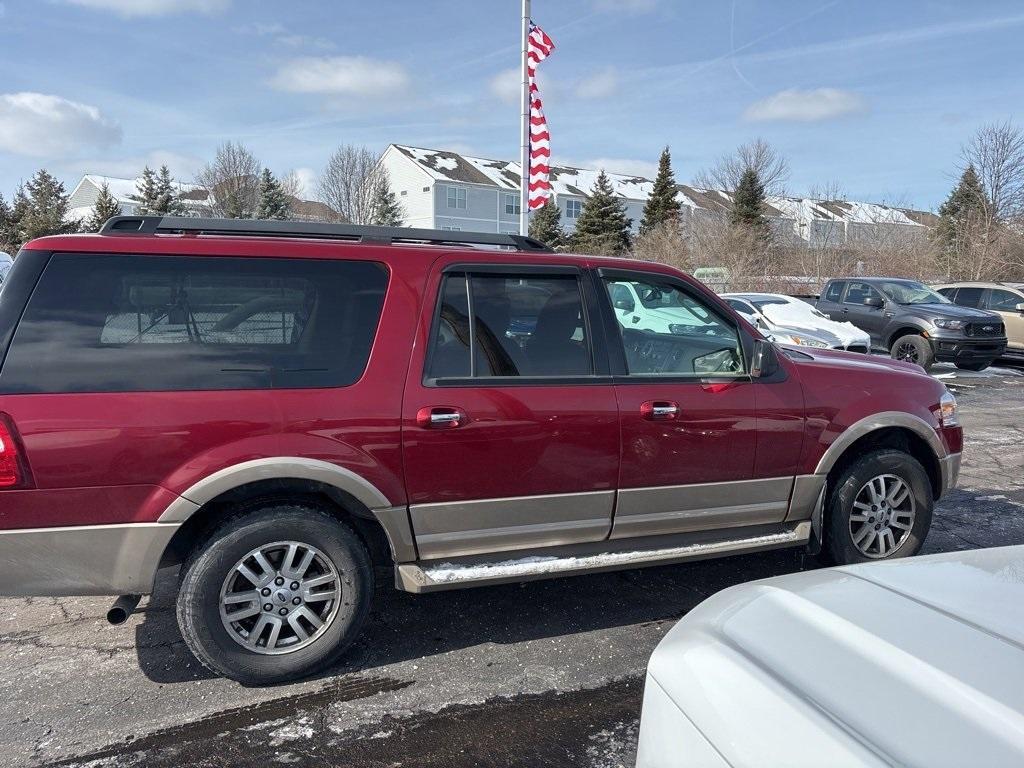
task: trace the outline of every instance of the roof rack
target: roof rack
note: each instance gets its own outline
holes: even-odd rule
[[[219,219],[162,216],[115,216],[106,221],[99,234],[116,235],[169,233],[329,239],[366,243],[423,243],[437,245],[484,245],[505,247],[525,252],[551,253],[551,249],[533,238],[514,234],[498,234],[398,227],[389,227],[279,220]]]

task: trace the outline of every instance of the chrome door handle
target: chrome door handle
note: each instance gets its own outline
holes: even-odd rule
[[[445,406],[437,407],[423,407],[416,413],[416,422],[421,428],[436,429],[451,429],[463,425],[467,419],[465,412],[458,408]]]
[[[679,413],[679,408],[676,403],[669,401],[647,401],[641,404],[640,412],[642,417],[648,420],[674,420]]]

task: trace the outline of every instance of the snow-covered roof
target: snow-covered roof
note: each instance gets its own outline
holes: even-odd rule
[[[454,181],[495,186],[504,189],[519,190],[521,175],[521,163],[475,157],[443,150],[434,150],[395,144],[394,148],[410,159],[433,178],[440,181]],[[595,184],[599,171],[552,164],[550,176],[555,195],[569,195],[586,196]],[[628,199],[643,200],[649,195],[653,182],[645,177],[607,172],[615,194]]]
[[[767,201],[768,215],[803,222],[815,220],[870,224],[896,224],[908,226],[933,226],[935,217],[932,213],[880,204],[853,201],[820,200],[783,196],[768,196]],[[492,186],[517,191],[520,183],[520,163],[474,157],[454,152],[393,144],[394,148],[414,162],[431,177],[439,181],[454,181]],[[599,170],[552,165],[551,170],[551,183],[556,196],[568,195],[588,196],[597,178]],[[732,197],[728,192],[682,185],[677,186],[677,199],[686,208],[718,213],[726,213],[732,207]],[[653,180],[644,177],[607,172],[615,193],[626,199],[644,202],[652,191]]]
[[[106,183],[112,195],[118,202],[125,203],[131,202],[138,193],[137,186],[142,178],[129,179],[90,174],[86,174],[81,181],[86,181],[99,188]],[[197,185],[174,181],[175,186],[183,193],[203,192],[202,188]]]

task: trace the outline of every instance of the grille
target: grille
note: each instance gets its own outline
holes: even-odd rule
[[[993,322],[975,323],[968,323],[965,327],[965,335],[971,337],[997,337],[1002,336],[1004,331],[1002,322],[991,321]]]

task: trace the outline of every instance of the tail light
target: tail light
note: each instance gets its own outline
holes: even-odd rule
[[[0,414],[0,490],[32,487],[32,481],[23,446],[11,420],[4,414]]]

